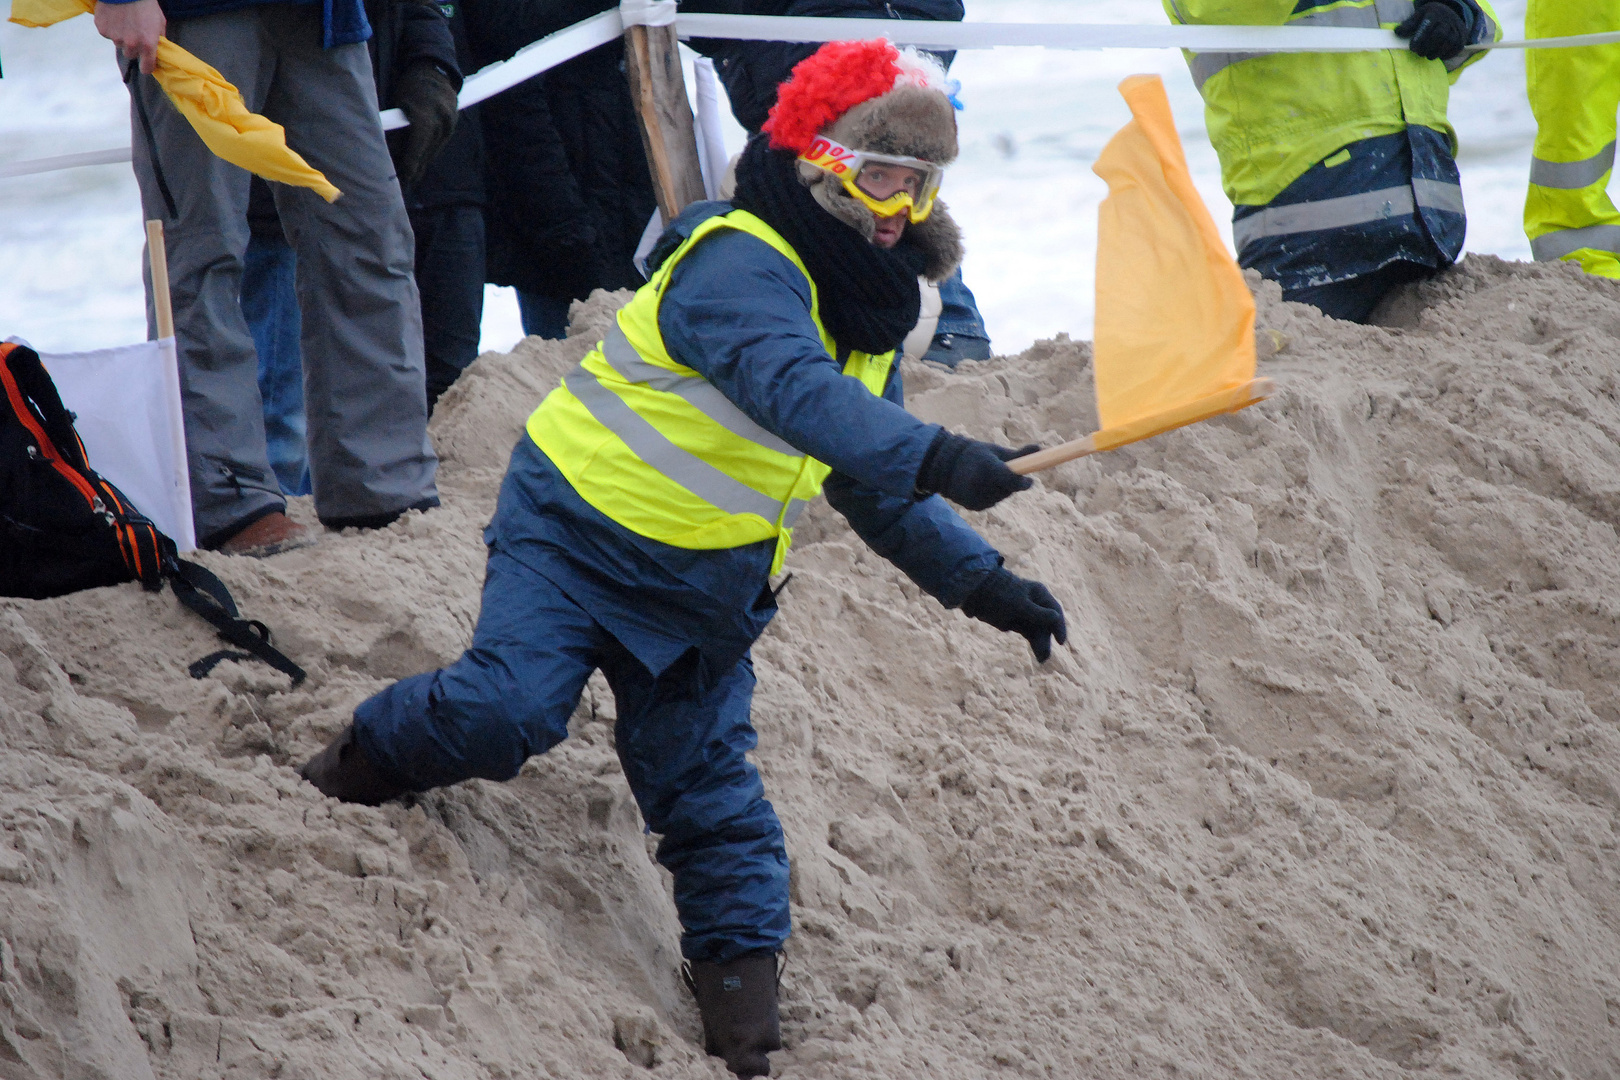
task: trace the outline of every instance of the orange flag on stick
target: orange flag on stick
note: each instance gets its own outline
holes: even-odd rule
[[[1272,393],[1271,380],[1255,377],[1254,299],[1190,178],[1161,78],[1142,75],[1126,78],[1118,87],[1135,116],[1107,145],[1092,169],[1109,184],[1110,193],[1099,208],[1093,365],[1101,430],[1089,436],[1009,462],[1009,467],[1024,475],[1091,453],[1107,450],[1256,403]]]
[[[154,77],[179,112],[190,122],[211,152],[218,157],[269,180],[310,188],[330,203],[342,193],[286,144],[284,128],[263,116],[249,111],[236,88],[216,69],[166,38],[159,38]],[[44,27],[94,10],[94,0],[13,0],[10,22],[29,27]]]

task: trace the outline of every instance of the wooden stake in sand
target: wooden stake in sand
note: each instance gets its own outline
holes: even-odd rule
[[[1161,79],[1140,75],[1127,78],[1119,86],[1135,117],[1110,140],[1092,169],[1109,183],[1110,193],[1099,209],[1093,366],[1101,431],[1009,462],[1009,469],[1024,475],[1249,406],[1275,392],[1272,380],[1255,377],[1254,299],[1191,180]]]
[[[175,337],[166,256],[166,249],[162,221],[154,219],[145,222],[156,325],[159,340]]]
[[[685,89],[675,25],[660,26],[630,25],[625,30],[625,66],[631,97],[635,105],[658,206],[665,223],[673,220],[685,207],[706,197],[700,165],[692,112]]]

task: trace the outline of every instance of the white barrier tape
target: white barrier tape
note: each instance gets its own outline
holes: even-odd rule
[[[1583,47],[1596,45],[1620,43],[1620,30],[1554,38],[1526,39],[1479,44],[1466,47],[1471,51],[1481,51],[1495,49],[1534,49]]]
[[[593,49],[622,37],[624,27],[619,10],[615,8],[540,39],[521,49],[508,60],[487,66],[466,79],[458,96],[458,106],[464,109]],[[409,124],[400,109],[387,109],[380,114],[383,128],[389,130],[405,127]]]
[[[677,0],[621,0],[619,7],[624,26],[641,25],[653,27],[667,26],[675,23],[677,18]]]
[[[1183,48],[1198,52],[1351,52],[1406,48],[1407,42],[1384,30],[1326,27],[1216,26],[929,22],[920,20],[860,19],[684,14],[676,18],[679,37],[813,42],[883,38],[902,44],[954,50],[1008,46],[1027,46],[1082,50],[1120,48]],[[457,99],[463,109],[622,36],[625,23],[620,10],[615,8],[536,41],[505,61],[486,67],[466,80]],[[0,179],[48,172],[80,166],[130,161],[131,150],[126,147],[0,165]],[[1620,43],[1620,31],[1553,38],[1506,41],[1469,46],[1471,52],[1493,49],[1567,48]],[[398,108],[379,114],[385,131],[409,126]],[[652,7],[672,0],[642,0]]]
[[[1197,51],[1244,52],[1349,52],[1405,48],[1407,43],[1386,30],[1330,27],[1126,25],[1058,23],[964,23],[911,20],[683,14],[678,21],[679,37],[810,42],[885,38],[897,44],[951,50],[1013,46],[1033,46],[1083,50],[1117,48],[1185,48]]]
[[[1298,26],[1144,25],[1053,23],[960,23],[913,20],[788,17],[707,14],[682,14],[678,20],[679,37],[811,42],[884,38],[903,45],[956,50],[1013,46],[1025,46],[1083,50],[1115,48],[1182,48],[1197,52],[1349,52],[1407,48],[1409,43],[1388,30]],[[1469,46],[1469,52],[1496,49],[1563,48],[1620,43],[1620,30],[1567,37],[1490,42]]]
[[[63,170],[76,167],[100,164],[127,162],[132,159],[131,148],[127,147],[58,156],[11,163],[0,163],[0,179]]]

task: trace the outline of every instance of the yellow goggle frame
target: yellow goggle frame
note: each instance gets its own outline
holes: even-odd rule
[[[846,191],[880,216],[891,217],[905,211],[911,223],[919,223],[930,217],[943,175],[943,166],[917,158],[874,153],[848,148],[823,136],[816,136],[798,158],[838,178]],[[923,174],[922,186],[917,197],[903,191],[879,200],[861,189],[857,182],[860,172],[868,164],[886,164],[914,170]]]

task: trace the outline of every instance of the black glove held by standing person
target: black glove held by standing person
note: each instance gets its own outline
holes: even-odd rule
[[[968,509],[977,511],[990,508],[1015,492],[1028,489],[1034,483],[1029,477],[1017,475],[1004,462],[1035,451],[1039,447],[1032,444],[1019,449],[1013,449],[971,439],[941,430],[930,445],[918,474],[916,488],[922,496],[938,493]]]
[[[1017,632],[1027,639],[1038,662],[1045,663],[1051,654],[1051,639],[1055,637],[1059,644],[1066,643],[1066,621],[1060,604],[1045,586],[1037,582],[1022,579],[999,566],[962,602],[961,609],[966,614],[1004,632]]]
[[[1420,0],[1414,12],[1395,29],[1396,36],[1410,39],[1410,51],[1424,59],[1445,60],[1460,53],[1468,43],[1473,28],[1474,12],[1459,0]]]
[[[410,65],[398,78],[393,98],[410,122],[403,151],[397,169],[400,185],[407,191],[418,182],[453,132],[458,116],[456,88],[448,75],[431,61],[419,61]]]

